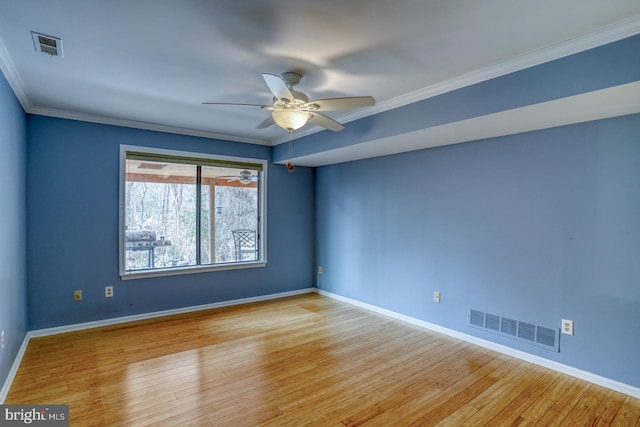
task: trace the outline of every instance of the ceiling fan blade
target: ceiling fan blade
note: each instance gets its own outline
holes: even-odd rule
[[[291,91],[285,83],[280,76],[275,75],[266,73],[261,74],[270,90],[277,99],[287,102],[293,101],[295,98]]]
[[[201,104],[206,105],[213,105],[228,106],[249,107],[269,108],[272,106],[263,105],[259,104],[253,104],[233,103],[213,102],[204,102]]]
[[[261,129],[269,127],[275,124],[275,122],[272,116],[270,115],[269,117],[259,124],[256,128],[257,129]]]
[[[375,105],[375,101],[373,97],[369,96],[364,96],[362,97],[353,97],[331,98],[311,101],[300,108],[312,110],[313,111],[324,111],[339,110],[352,109],[366,107]]]
[[[308,121],[314,124],[337,132],[342,130],[345,128],[343,125],[329,117],[319,113],[311,113]]]

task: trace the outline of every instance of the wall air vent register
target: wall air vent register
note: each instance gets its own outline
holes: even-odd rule
[[[474,309],[469,308],[468,323],[470,327],[478,328],[522,341],[527,342],[540,347],[559,352],[559,330],[543,327],[529,322],[525,322],[504,317]]]

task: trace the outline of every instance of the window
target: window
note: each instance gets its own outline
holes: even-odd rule
[[[265,204],[266,160],[214,156],[202,154],[128,146],[121,146],[120,274],[122,278],[143,277],[222,269],[264,266],[266,262],[264,220]]]

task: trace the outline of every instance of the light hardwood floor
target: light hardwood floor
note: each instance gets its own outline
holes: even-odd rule
[[[336,426],[485,425],[640,426],[640,400],[519,360],[314,294],[307,295],[33,339],[29,346],[5,403],[69,403],[71,426],[183,426]]]

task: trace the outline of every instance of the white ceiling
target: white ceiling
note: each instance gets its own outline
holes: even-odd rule
[[[279,74],[293,69],[305,73],[297,88],[313,98],[372,95],[378,104],[367,110],[327,114],[344,122],[409,103],[445,91],[619,39],[640,32],[640,0],[548,0],[526,1],[500,0],[367,0],[181,0],[120,0],[98,1],[76,0],[0,0],[0,67],[27,112],[62,117],[263,144],[283,143],[287,132],[277,127],[255,129],[268,115],[267,110],[200,105],[204,101],[268,104],[272,99],[260,73]],[[58,58],[34,51],[31,30],[63,39],[64,58]],[[321,130],[308,125],[297,136]]]

